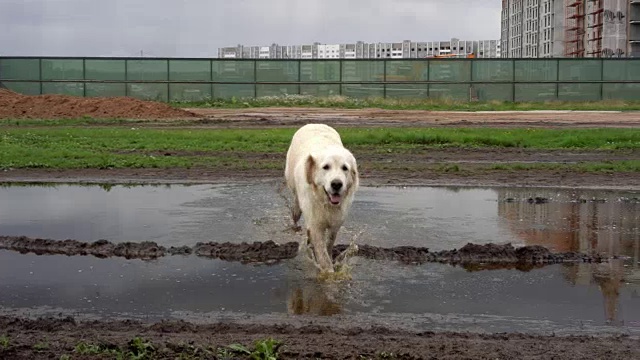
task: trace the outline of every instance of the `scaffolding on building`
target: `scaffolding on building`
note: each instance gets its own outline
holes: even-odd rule
[[[586,32],[585,29],[585,9],[583,0],[565,0],[566,5],[565,10],[565,23],[565,57],[584,57],[585,53],[585,44],[584,37]]]
[[[634,57],[640,57],[640,0],[631,0],[629,6],[629,30],[628,34],[629,48],[629,56]]]
[[[604,24],[603,18],[604,8],[603,0],[589,0],[592,4],[591,10],[588,14],[590,21],[588,28],[591,35],[588,40],[591,44],[590,48],[593,49],[587,53],[591,57],[601,57],[602,55],[603,24]]]

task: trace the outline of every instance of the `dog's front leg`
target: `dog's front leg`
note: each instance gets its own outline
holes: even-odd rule
[[[328,253],[331,258],[333,258],[333,249],[337,236],[340,226],[336,226],[329,229],[329,234],[328,238],[327,245],[326,245]]]
[[[332,258],[327,251],[327,247],[324,243],[324,231],[316,228],[311,228],[309,231],[309,239],[312,245],[315,256],[316,261],[322,271],[327,272],[334,272]]]
[[[298,223],[302,215],[302,212],[297,194],[294,190],[294,196],[291,212],[293,223],[293,229],[297,231],[301,228],[298,224]]]

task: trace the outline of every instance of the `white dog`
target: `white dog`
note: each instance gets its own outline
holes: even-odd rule
[[[352,153],[344,147],[340,136],[336,130],[324,124],[309,124],[300,128],[294,135],[287,154],[285,173],[286,182],[293,195],[292,217],[295,227],[303,214],[307,233],[307,237],[312,246],[317,264],[322,271],[334,272],[331,253],[338,232],[346,218],[359,185],[359,176],[356,160]],[[328,239],[324,235],[328,231]]]

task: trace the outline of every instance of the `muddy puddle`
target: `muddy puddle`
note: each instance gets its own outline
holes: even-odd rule
[[[338,243],[346,243],[356,234],[362,232],[357,243],[381,247],[407,246],[424,247],[437,251],[459,248],[468,243],[485,244],[542,245],[555,252],[579,251],[584,253],[594,251],[613,255],[636,256],[638,231],[640,220],[640,192],[595,190],[561,190],[547,189],[436,187],[364,187],[358,194],[350,217],[339,236]],[[192,246],[199,242],[235,243],[273,241],[280,244],[299,240],[299,235],[288,230],[289,214],[275,182],[243,185],[209,185],[115,186],[106,187],[69,185],[31,186],[0,186],[0,236],[21,236],[52,239],[72,239],[89,242],[105,239],[114,243],[151,241],[166,247]]]
[[[417,331],[434,330],[463,330],[483,332],[580,333],[620,333],[640,335],[640,283],[620,280],[633,274],[622,263],[554,265],[526,272],[509,270],[475,271],[439,264],[400,266],[391,262],[359,259],[355,262],[352,281],[332,285],[320,284],[305,277],[299,267],[292,262],[266,266],[252,266],[193,257],[172,257],[149,261],[114,259],[96,261],[89,257],[41,256],[28,254],[19,256],[0,250],[0,314],[36,316],[67,314],[82,318],[105,319],[124,318],[145,320],[180,319],[201,323],[222,321],[304,324],[310,321],[317,323],[368,326],[376,325]]]
[[[284,244],[299,240],[301,235],[290,230],[287,209],[277,191],[278,184],[260,184],[217,186],[117,186],[107,187],[70,185],[40,186],[5,186],[0,188],[0,236],[74,240],[89,243],[105,238],[111,247],[128,242],[140,244],[149,240],[164,248],[189,248],[193,251],[142,260],[119,256],[102,259],[92,256],[38,255],[0,249],[0,314],[40,315],[65,313],[86,317],[159,319],[178,318],[196,322],[231,320],[242,322],[305,322],[341,324],[374,324],[418,330],[446,330],[593,333],[611,332],[640,334],[640,193],[598,190],[435,188],[362,188],[354,204],[353,212],[337,242],[344,244],[361,231],[356,243],[373,247],[370,255],[353,258],[353,280],[333,286],[322,285],[305,278],[296,259],[254,266],[197,255],[196,243],[254,242]],[[374,252],[413,246],[435,252],[462,248],[467,244],[541,245],[555,253],[616,256],[601,263],[580,261],[536,267],[495,268],[481,263],[470,266],[379,260]]]

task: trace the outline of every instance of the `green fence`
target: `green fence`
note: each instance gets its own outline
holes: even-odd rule
[[[640,59],[478,59],[320,60],[187,59],[173,58],[114,58],[0,57],[0,86],[25,94],[64,94],[80,96],[130,96],[138,98],[165,101],[198,101],[219,98],[244,98],[298,94],[317,96],[340,95],[357,98],[379,97],[416,99],[427,98],[448,98],[456,100],[546,101],[551,100],[584,101],[608,99],[629,100],[640,100]]]

